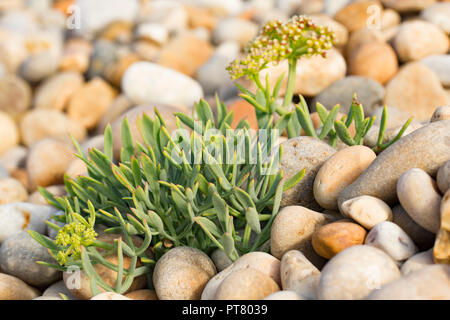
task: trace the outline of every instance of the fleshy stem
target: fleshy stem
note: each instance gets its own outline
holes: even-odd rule
[[[294,92],[296,76],[297,59],[290,59],[289,62],[289,71],[288,76],[287,87],[282,107],[286,109],[292,101]],[[293,122],[295,120],[290,120],[287,126],[287,132],[289,137],[291,138],[297,136],[298,134],[295,129]]]
[[[290,60],[289,61],[289,69],[287,87],[283,103],[282,107],[287,108],[292,101],[295,85],[296,71],[297,61],[296,59],[292,59]]]

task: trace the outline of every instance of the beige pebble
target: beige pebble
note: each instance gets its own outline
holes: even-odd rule
[[[70,99],[77,90],[83,85],[84,81],[82,75],[76,72],[63,72],[51,77],[43,82],[37,89],[34,100],[34,107],[38,109],[52,109],[62,111],[66,108]]]
[[[345,25],[350,32],[356,31],[367,26],[368,22],[371,18],[370,13],[370,8],[376,7],[381,13],[383,9],[379,2],[380,1],[360,1],[349,4],[336,13],[335,18],[337,21]]]
[[[248,269],[241,269],[233,271],[228,277],[224,279],[217,291],[216,296],[216,300],[259,300],[263,299],[269,295],[280,290],[279,287],[273,279],[257,269],[246,268]]]
[[[251,252],[242,256],[232,264],[213,277],[206,285],[202,293],[201,300],[214,300],[219,286],[221,285],[222,281],[232,273],[237,270],[250,268],[261,272],[272,278],[278,285],[281,285],[280,272],[280,262],[278,259],[267,253],[261,252]]]
[[[339,151],[326,161],[319,170],[314,181],[314,195],[316,200],[322,208],[333,210],[338,208],[338,204],[337,202],[340,192],[357,179],[361,174],[372,162],[376,158],[376,154],[369,148],[362,146],[352,146]]]
[[[367,298],[370,300],[450,300],[450,279],[449,275],[450,271],[450,266],[446,265],[431,265],[411,273],[395,281],[384,286],[379,290],[374,290],[372,294]]]
[[[27,191],[20,181],[12,178],[5,178],[0,180],[0,205],[8,203],[17,202],[23,202],[27,199],[28,195]]]
[[[364,76],[372,79],[384,85],[391,79],[393,78],[398,71],[398,61],[395,52],[389,44],[380,41],[378,42],[371,42],[362,44],[358,49],[353,52],[349,58],[349,72],[351,75]]]
[[[25,114],[20,123],[20,130],[22,142],[29,147],[34,143],[42,139],[52,137],[56,137],[70,141],[70,134],[80,143],[85,138],[87,133],[85,128],[79,123],[69,118],[63,113],[56,110],[35,109]]]
[[[74,158],[70,163],[68,167],[66,172],[70,178],[75,179],[79,176],[86,176],[88,175],[86,163],[82,160],[78,158]]]
[[[280,259],[288,250],[300,250],[314,265],[319,266],[323,265],[325,261],[315,253],[312,247],[312,237],[315,231],[319,229],[323,225],[330,221],[331,217],[325,215],[299,206],[291,206],[282,208],[273,222],[271,233],[271,254]]]
[[[450,189],[444,195],[441,205],[441,228],[437,235],[433,251],[434,259],[436,263],[450,264]]]
[[[437,75],[429,68],[418,62],[414,62],[403,65],[399,71],[386,86],[386,92],[384,100],[384,104],[409,112],[415,119],[420,121],[430,119],[436,108],[449,103],[449,99],[446,92],[443,88]]]
[[[446,34],[438,26],[426,21],[416,20],[414,21],[407,21],[401,24],[399,29],[394,39],[394,46],[402,62],[415,61],[432,54],[445,54],[449,50],[450,42]]]
[[[19,141],[19,131],[17,126],[13,119],[6,112],[0,111],[0,155],[5,153],[12,148],[18,145]]]
[[[342,214],[353,219],[364,227],[368,229],[372,228],[377,224],[384,221],[388,221],[392,219],[392,212],[390,208],[386,203],[379,199],[371,196],[361,196],[346,201],[342,203],[341,210]]]
[[[69,103],[67,111],[69,117],[82,124],[86,128],[91,129],[95,127],[100,120],[107,109],[115,98],[116,94],[115,90],[106,82],[100,78],[94,78],[74,93]]]
[[[0,300],[31,300],[40,296],[40,295],[37,289],[31,287],[21,280],[15,277],[2,273],[0,273]]]
[[[71,146],[58,140],[52,139],[43,139],[34,145],[31,149],[27,160],[26,167],[31,190],[36,190],[38,186],[44,187],[63,183],[63,178],[69,164],[74,158],[74,151]]]
[[[413,168],[402,174],[397,183],[397,195],[402,206],[413,220],[427,230],[434,233],[438,232],[440,224],[440,205],[442,197],[440,195],[435,181],[424,171],[418,168]]]
[[[291,250],[284,254],[281,263],[280,269],[282,286],[283,290],[287,290],[295,292],[304,299],[313,300],[317,298],[317,286],[320,276],[320,272],[299,250]]]
[[[4,77],[0,78],[0,111],[6,112],[14,116],[18,116],[27,110],[31,106],[32,92],[29,84],[22,79],[13,75],[9,75]]]
[[[389,256],[379,249],[370,246],[363,245],[347,248],[332,258],[322,270],[321,276],[318,287],[318,298],[322,300],[357,300],[364,299],[369,295],[371,291],[379,288],[388,283],[400,278],[401,274],[395,262]]]
[[[209,280],[216,274],[216,270],[214,264],[208,256],[198,249],[187,247],[178,247],[167,251],[158,261],[155,267],[153,275],[153,281],[156,293],[160,300],[196,300],[200,299],[203,290]]]

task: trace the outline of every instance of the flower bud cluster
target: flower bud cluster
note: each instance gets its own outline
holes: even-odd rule
[[[251,78],[267,67],[270,62],[275,65],[284,60],[296,60],[303,56],[307,56],[320,55],[326,58],[327,50],[331,49],[336,40],[335,34],[327,27],[314,24],[312,20],[305,16],[293,16],[286,24],[276,20],[270,21],[264,25],[260,34],[249,45],[246,50],[246,56],[242,59],[233,61],[227,69],[233,80],[245,76]]]
[[[62,265],[66,265],[70,256],[75,260],[79,260],[81,256],[81,246],[87,246],[92,245],[96,238],[97,234],[92,227],[88,227],[81,223],[77,222],[73,222],[62,227],[58,232],[55,242],[58,246],[65,247],[65,249],[58,252],[56,257],[58,262]]]

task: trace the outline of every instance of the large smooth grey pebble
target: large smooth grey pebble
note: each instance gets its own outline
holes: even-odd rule
[[[51,284],[62,278],[62,273],[55,269],[36,263],[40,261],[54,264],[58,264],[50,255],[47,249],[36,241],[26,232],[21,232],[8,238],[3,242],[0,248],[0,269],[4,272],[19,278],[29,284],[36,287],[43,287]]]
[[[380,154],[378,156],[361,176],[341,193],[338,200],[340,205],[345,201],[352,198],[363,195],[368,195],[376,197],[392,205],[397,202],[396,187],[397,181],[404,172],[412,168],[420,168],[432,176],[435,176],[438,170],[446,161],[450,160],[450,120],[446,120],[431,123],[402,138]]]

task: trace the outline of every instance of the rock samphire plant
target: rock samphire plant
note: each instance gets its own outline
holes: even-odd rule
[[[235,84],[241,92],[241,97],[251,104],[255,109],[259,127],[265,127],[276,113],[284,119],[288,119],[287,134],[289,138],[298,137],[303,128],[306,135],[328,141],[334,147],[338,139],[348,145],[362,145],[365,137],[375,121],[375,117],[365,117],[363,107],[357,100],[355,95],[348,114],[340,119],[337,119],[339,113],[340,105],[334,106],[330,112],[318,102],[316,107],[322,126],[316,131],[313,124],[308,106],[304,98],[299,95],[300,103],[291,111],[291,104],[293,99],[298,59],[319,55],[325,58],[328,50],[332,48],[336,40],[335,34],[327,27],[317,25],[309,18],[305,16],[295,16],[285,23],[278,21],[271,21],[266,24],[259,35],[247,46],[245,58],[234,60],[227,69],[234,80],[244,77],[253,81],[256,86],[256,93],[251,92],[238,83]],[[284,80],[284,73],[278,78],[273,89],[270,88],[269,74],[267,74],[264,85],[260,78],[260,72],[270,66],[276,65],[286,59],[289,67],[285,95],[280,104],[279,94]],[[387,124],[387,110],[385,106],[383,112],[378,135],[377,145],[373,148],[375,152],[379,153],[400,139],[412,120],[408,120],[393,140],[383,143]],[[354,121],[356,132],[352,138],[348,129]]]
[[[65,271],[81,268],[90,279],[92,293],[96,294],[103,290],[124,293],[130,288],[135,278],[144,275],[151,277],[153,266],[162,255],[173,247],[186,246],[197,248],[209,254],[216,249],[222,250],[234,262],[241,254],[262,249],[270,238],[270,228],[279,209],[283,191],[295,186],[302,178],[305,172],[301,171],[286,181],[278,167],[283,147],[274,148],[281,132],[287,131],[289,138],[299,136],[302,127],[306,134],[336,144],[337,138],[349,145],[361,144],[375,119],[365,118],[362,106],[354,99],[348,115],[337,121],[338,105],[330,111],[318,103],[317,109],[322,125],[318,132],[314,129],[308,107],[302,96],[295,110],[289,110],[293,97],[298,58],[316,55],[326,56],[336,38],[328,28],[315,25],[310,19],[302,16],[293,18],[286,23],[270,22],[264,26],[262,32],[249,46],[246,58],[234,61],[228,69],[234,79],[245,76],[255,83],[257,90],[253,93],[238,84],[242,97],[255,107],[259,130],[252,131],[247,121],[241,121],[232,131],[233,112],[228,112],[224,104],[216,98],[216,117],[209,105],[203,100],[195,105],[193,118],[176,112],[177,133],[169,133],[164,120],[156,109],[154,119],[146,115],[136,121],[143,141],[134,141],[128,120],[124,119],[122,126],[122,145],[119,161],[115,161],[112,135],[110,125],[105,130],[104,152],[94,148],[84,155],[76,140],[77,156],[87,164],[88,175],[75,178],[65,177],[67,196],[55,197],[43,188],[39,190],[49,203],[64,213],[54,217],[57,223],[47,222],[57,233],[55,240],[30,230],[31,236],[45,247],[59,264],[40,263]],[[267,77],[264,85],[260,82],[259,71],[286,59],[289,65],[286,93],[281,104],[278,99],[283,80],[281,76],[272,90]],[[98,264],[117,272],[116,285],[106,284],[97,271]],[[393,142],[383,143],[387,114],[384,110],[376,152],[381,151]],[[356,134],[351,138],[348,129],[355,122]],[[112,255],[117,256],[117,264],[106,258]],[[394,140],[399,139],[409,123],[408,122]]]
[[[87,164],[88,176],[80,176],[75,179],[65,178],[67,196],[59,198],[53,196],[43,188],[39,189],[49,203],[66,214],[56,218],[66,225],[49,224],[57,233],[55,241],[30,230],[31,235],[48,249],[60,266],[46,264],[64,271],[73,267],[82,268],[92,281],[91,288],[95,294],[101,289],[122,293],[128,290],[134,278],[144,274],[150,274],[155,261],[172,247],[183,246],[195,247],[209,254],[216,248],[224,251],[231,260],[236,260],[242,254],[259,249],[269,240],[271,225],[279,209],[282,193],[299,182],[303,176],[304,170],[287,181],[283,181],[283,173],[277,169],[282,151],[271,146],[278,138],[277,134],[262,138],[263,131],[251,132],[248,122],[242,120],[235,131],[230,128],[234,115],[227,112],[225,105],[217,99],[218,112],[215,118],[209,105],[204,100],[194,106],[199,122],[183,114],[176,114],[178,130],[175,134],[170,134],[159,112],[153,120],[146,115],[137,121],[144,143],[133,141],[129,124],[126,118],[122,126],[122,146],[119,163],[114,162],[112,134],[109,125],[105,132],[104,153],[94,148],[84,155],[76,140],[77,156]],[[93,267],[98,263],[117,272],[117,285],[113,288],[104,282]],[[102,241],[96,230],[98,225],[104,225],[106,234],[121,234],[114,242]],[[115,253],[118,258],[118,265],[111,263],[105,257]],[[130,267],[124,268],[125,257],[131,258]],[[284,130],[282,122],[278,122],[279,129]],[[273,134],[281,131],[271,130]]]

